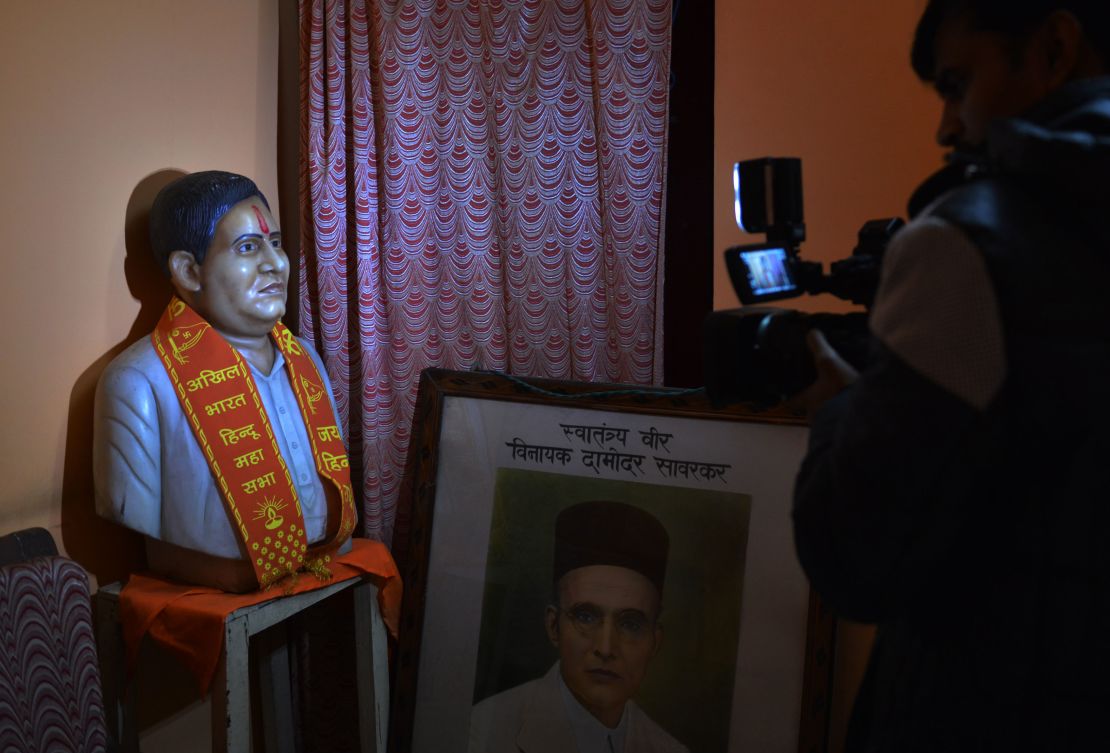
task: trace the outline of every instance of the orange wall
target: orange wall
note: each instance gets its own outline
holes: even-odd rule
[[[913,29],[925,1],[854,0],[846,3],[823,0],[716,0],[715,193],[714,247],[719,251],[734,244],[755,241],[737,228],[732,215],[731,164],[737,160],[765,156],[794,156],[802,158],[808,240],[801,250],[804,258],[828,262],[851,254],[859,228],[867,219],[905,215],[905,201],[918,182],[940,165],[940,152],[932,139],[940,110],[930,90],[916,79],[908,64]],[[738,305],[718,253],[715,275],[715,308],[726,308]],[[826,310],[843,305],[833,299],[813,298],[790,304],[807,310]]]
[[[827,0],[716,0],[716,89],[715,98],[714,245],[718,254],[714,276],[714,308],[730,308],[738,305],[719,254],[725,247],[756,240],[740,231],[733,220],[731,166],[737,160],[765,156],[796,156],[802,158],[808,240],[801,250],[804,258],[828,262],[851,254],[860,225],[868,219],[904,215],[906,199],[917,184],[942,163],[933,136],[940,110],[933,93],[916,79],[908,65],[913,29],[926,1],[855,0],[846,3]],[[839,631],[830,727],[833,753],[839,751],[850,706],[863,671],[872,635],[871,629],[842,622]],[[843,311],[849,306],[826,295],[786,303],[807,310]]]
[[[82,563],[101,584],[116,579],[140,554],[137,538],[95,518],[92,512],[90,445],[93,389],[109,358],[150,328],[169,291],[149,263],[143,212],[168,172],[220,168],[252,175],[276,207],[278,5],[270,0],[46,0],[4,3],[0,35],[0,165],[0,256],[4,260],[0,299],[0,418],[0,534],[30,526],[48,527],[62,550]],[[164,722],[146,733],[147,743],[162,751],[204,749],[208,724],[202,712],[192,711],[194,719],[180,727]],[[146,712],[141,717],[161,719],[168,710]],[[196,726],[196,734],[178,734]]]
[[[146,326],[166,290],[158,278],[146,281],[148,248],[140,214],[163,179],[147,177],[164,170],[226,169],[251,175],[276,200],[277,10],[270,0],[103,0],[51,0],[39,3],[6,3],[0,31],[0,91],[4,113],[0,121],[0,147],[3,151],[0,217],[4,279],[0,305],[0,349],[4,361],[0,408],[5,430],[0,435],[0,533],[37,524],[49,528],[62,547],[99,575],[113,568],[97,560],[97,537],[113,537],[86,514],[92,507],[88,464],[92,391],[105,360],[140,333],[128,334],[146,302],[138,329]],[[132,293],[125,279],[125,257],[134,280]]]

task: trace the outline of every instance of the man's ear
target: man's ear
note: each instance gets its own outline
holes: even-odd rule
[[[179,294],[200,292],[201,286],[200,265],[192,254],[183,250],[176,250],[169,255],[168,262],[171,283]]]
[[[554,605],[550,605],[546,608],[545,615],[545,627],[549,640],[554,647],[558,648],[559,642],[559,622],[558,624],[559,610]]]
[[[1087,42],[1081,23],[1070,11],[1056,10],[1049,15],[1035,34],[1037,38],[1038,52],[1042,57],[1051,90],[1083,74],[1082,63]]]
[[[662,623],[657,620],[653,630],[654,644],[651,655],[652,659],[658,653],[662,646],[664,634],[664,629]]]

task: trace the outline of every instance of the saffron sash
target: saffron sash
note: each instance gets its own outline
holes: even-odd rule
[[[232,524],[244,546],[261,588],[305,569],[324,579],[330,577],[328,565],[339,546],[353,533],[356,517],[347,456],[333,411],[314,361],[285,326],[277,322],[270,336],[281,353],[310,441],[317,472],[339,495],[339,511],[329,499],[329,530],[337,512],[339,523],[334,536],[315,546],[308,548],[302,509],[291,475],[280,452],[250,369],[239,353],[206,321],[176,296],[171,301],[151,337],[217,485]]]

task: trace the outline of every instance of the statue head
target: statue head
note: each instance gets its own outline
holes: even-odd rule
[[[233,173],[210,171],[187,175],[166,186],[157,196],[151,210],[151,232],[153,252],[181,298],[226,337],[264,338],[284,313],[290,264],[282,246],[281,234],[264,198],[253,181]]]
[[[186,175],[166,185],[157,195],[151,207],[149,224],[152,250],[159,267],[169,277],[169,257],[174,251],[183,250],[191,254],[198,264],[203,264],[208,249],[215,235],[217,224],[233,205],[256,195],[268,211],[270,205],[253,180],[237,174],[221,171],[204,171]]]

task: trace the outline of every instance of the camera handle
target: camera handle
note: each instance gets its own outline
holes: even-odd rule
[[[857,245],[850,257],[834,262],[830,266],[830,274],[825,275],[820,262],[803,261],[795,256],[791,265],[800,289],[809,294],[827,293],[870,309],[878,285],[884,253],[891,239],[906,224],[901,218],[884,218],[867,221],[859,231]]]

